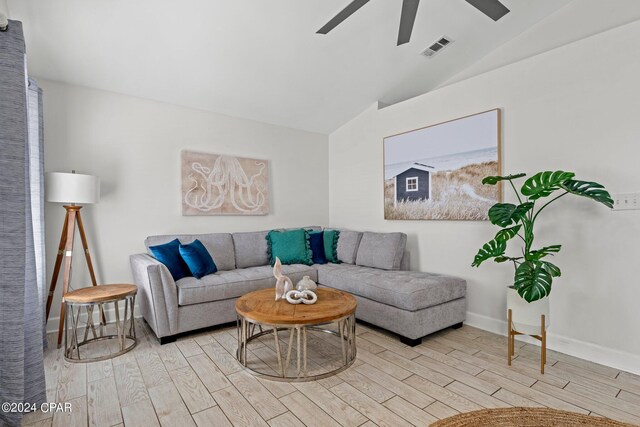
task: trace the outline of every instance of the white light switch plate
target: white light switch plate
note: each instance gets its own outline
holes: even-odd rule
[[[613,210],[636,210],[640,209],[640,193],[619,193],[617,194],[611,194],[614,202]]]

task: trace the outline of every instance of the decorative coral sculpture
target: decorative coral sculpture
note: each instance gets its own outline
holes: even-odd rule
[[[302,303],[307,304],[314,304],[317,300],[317,295],[313,291],[307,290],[300,291],[296,290],[291,290],[285,294],[285,297],[288,302],[292,304],[298,304]]]
[[[287,292],[291,291],[293,288],[293,284],[290,278],[282,274],[282,265],[280,260],[277,256],[276,259],[273,270],[274,277],[277,279],[276,285],[275,300],[284,299]]]

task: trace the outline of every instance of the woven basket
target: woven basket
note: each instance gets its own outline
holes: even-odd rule
[[[517,407],[515,408],[487,409],[456,415],[439,421],[431,425],[431,427],[634,427],[634,425],[615,421],[605,418],[598,417],[545,408],[533,408]]]

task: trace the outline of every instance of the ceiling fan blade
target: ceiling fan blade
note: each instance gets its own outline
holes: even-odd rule
[[[411,36],[420,0],[403,0],[401,17],[398,36],[397,47],[410,41]]]
[[[511,11],[498,0],[465,0],[470,4],[493,20],[497,21],[505,15]]]
[[[333,29],[338,25],[349,17],[368,2],[370,0],[354,0],[349,4],[325,25],[316,32],[319,34],[326,34]]]

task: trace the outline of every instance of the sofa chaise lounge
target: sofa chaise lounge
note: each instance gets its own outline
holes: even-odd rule
[[[340,263],[305,265],[283,265],[283,273],[291,278],[294,285],[304,276],[309,276],[321,286],[331,287],[353,294],[358,302],[356,318],[398,334],[403,343],[414,346],[420,343],[422,337],[448,327],[459,327],[465,319],[466,305],[466,281],[456,277],[409,270],[409,255],[405,252],[406,238],[405,233],[380,233],[340,230],[337,252]],[[149,236],[145,241],[146,247],[162,244],[178,238],[181,243],[188,243],[197,238],[202,242],[212,256],[218,268],[217,272],[198,279],[189,277],[174,281],[167,267],[148,254],[134,254],[130,258],[134,280],[139,289],[138,302],[143,316],[162,344],[176,340],[177,335],[204,328],[236,321],[235,302],[238,297],[254,290],[276,286],[269,262],[266,237],[268,231],[252,232]]]

